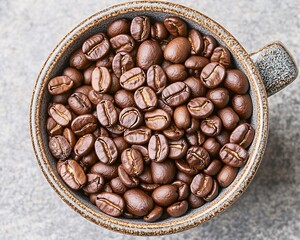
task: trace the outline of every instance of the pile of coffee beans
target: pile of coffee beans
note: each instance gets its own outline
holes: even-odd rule
[[[249,83],[245,73],[234,68],[229,50],[225,47],[219,45],[212,36],[204,36],[197,30],[188,28],[187,24],[180,18],[172,16],[165,18],[163,22],[152,21],[148,16],[139,16],[132,19],[118,19],[110,23],[106,31],[92,36],[85,41],[80,48],[71,55],[69,65],[62,73],[49,81],[48,89],[52,97],[48,110],[47,129],[49,136],[49,148],[54,158],[58,159],[57,170],[64,183],[72,189],[81,191],[103,212],[114,217],[141,218],[150,223],[168,217],[178,217],[183,215],[191,208],[197,208],[217,197],[222,188],[228,187],[234,180],[240,168],[247,162],[248,156],[247,150],[254,138],[254,128],[248,123],[252,113],[252,102],[248,93]]]

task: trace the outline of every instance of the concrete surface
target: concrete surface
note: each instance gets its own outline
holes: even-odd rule
[[[63,1],[59,0],[40,1],[34,0],[0,0],[0,7],[0,125],[0,240],[45,239],[49,240],[70,239],[142,239],[137,237],[127,236],[106,230],[86,220],[63,203],[50,187],[39,169],[34,156],[29,135],[29,103],[34,82],[42,65],[48,54],[65,34],[82,20],[95,12],[115,3],[124,2],[124,0],[113,1],[93,0],[86,1],[76,0]],[[270,130],[269,141],[264,159],[254,181],[243,196],[235,204],[222,214],[199,227],[174,235],[164,236],[156,239],[187,239],[191,240],[200,239],[300,239],[300,89],[300,78],[283,91],[270,98]],[[248,51],[253,51],[275,40],[283,41],[299,63],[300,59],[300,4],[299,0],[255,0],[251,1],[243,0],[181,0],[177,2],[196,9],[215,19],[235,35]]]

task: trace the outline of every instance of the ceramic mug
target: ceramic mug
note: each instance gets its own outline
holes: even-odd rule
[[[196,11],[183,6],[163,1],[142,1],[121,4],[105,9],[88,18],[67,34],[50,54],[39,75],[34,88],[31,104],[30,121],[31,138],[38,163],[47,180],[61,199],[82,216],[99,225],[119,232],[138,235],[160,235],[178,232],[194,227],[210,219],[220,213],[235,201],[245,190],[253,178],[259,166],[264,153],[268,135],[268,97],[280,90],[296,79],[298,73],[296,65],[292,57],[280,42],[273,43],[252,54],[247,53],[238,41],[226,30],[220,25],[206,16]],[[84,40],[96,33],[104,31],[109,23],[118,18],[132,18],[139,15],[148,15],[153,19],[161,21],[168,16],[178,16],[186,21],[190,27],[198,30],[203,34],[208,34],[214,36],[220,45],[226,46],[230,51],[236,67],[246,74],[250,83],[250,93],[253,103],[253,113],[251,122],[256,131],[254,140],[249,150],[250,156],[245,166],[241,168],[234,182],[228,187],[222,190],[216,199],[197,209],[190,210],[187,214],[178,218],[171,218],[154,223],[147,223],[141,220],[118,218],[111,217],[103,213],[88,201],[86,197],[72,190],[66,186],[58,175],[56,169],[56,160],[51,156],[48,146],[48,141],[46,128],[47,106],[50,100],[50,95],[47,90],[47,84],[50,79],[62,72],[63,68],[67,66],[69,57],[72,52],[81,46]]]

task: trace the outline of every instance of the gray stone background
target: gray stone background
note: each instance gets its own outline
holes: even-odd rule
[[[137,237],[128,236],[106,230],[86,220],[72,210],[60,200],[45,180],[36,162],[29,135],[29,106],[33,85],[41,67],[50,52],[66,33],[85,18],[103,8],[125,0],[108,1],[94,0],[83,1],[79,0],[51,0],[47,1],[37,0],[0,0],[0,137],[0,240],[71,239],[142,239]],[[269,99],[270,111],[270,132],[268,146],[261,166],[252,184],[238,201],[226,211],[209,222],[188,231],[155,239],[283,239],[300,239],[300,90],[300,79],[298,78],[293,84]],[[181,0],[176,2],[196,9],[216,20],[231,32],[249,52],[253,51],[275,40],[283,41],[300,64],[300,0],[201,0]]]

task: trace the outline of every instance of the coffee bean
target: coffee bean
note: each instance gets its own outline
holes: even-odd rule
[[[65,128],[63,131],[62,135],[66,138],[69,143],[72,149],[75,146],[76,142],[76,137],[72,130],[69,128]]]
[[[203,50],[204,46],[204,42],[202,36],[199,31],[195,30],[196,29],[191,29],[188,34],[188,39],[191,45],[191,54],[193,54],[200,55]]]
[[[214,88],[218,86],[225,78],[226,74],[226,70],[224,66],[218,63],[214,62],[213,63],[209,63],[209,64],[205,66],[201,72],[200,78],[203,84],[208,88]]]
[[[144,72],[141,68],[137,67],[133,68],[121,75],[120,80],[120,85],[125,89],[131,91],[135,90],[143,85],[146,79],[145,73]]]
[[[170,17],[165,18],[163,22],[166,28],[169,32],[171,34],[176,37],[179,36],[187,37],[187,26],[185,22],[179,18],[177,17],[172,16]]]
[[[102,176],[106,179],[111,179],[117,177],[117,165],[108,165],[101,162],[98,162],[92,166],[90,170],[90,173],[100,174]]]
[[[48,134],[51,136],[59,135],[63,133],[63,129],[64,130],[62,126],[55,121],[52,117],[49,117],[47,120],[46,126]]]
[[[224,108],[228,103],[230,98],[229,93],[229,91],[225,88],[214,88],[216,89],[211,89],[207,92],[206,97],[211,100],[211,102],[216,106],[214,107],[220,108]]]
[[[119,165],[118,170],[118,175],[121,181],[126,187],[131,188],[137,187],[139,184],[139,179],[136,177],[130,176],[125,170],[122,165]]]
[[[83,191],[88,194],[98,193],[103,188],[105,181],[104,183],[104,179],[101,175],[97,174],[88,174],[86,175],[87,179],[87,183],[85,187],[83,187]]]
[[[123,137],[117,137],[113,139],[112,139],[116,146],[118,153],[124,152],[123,151],[127,148],[129,148],[129,144],[127,143]]]
[[[176,180],[178,180],[184,182],[189,185],[190,185],[190,182],[191,184],[193,178],[192,176],[180,171],[178,171],[176,175]]]
[[[151,27],[151,37],[157,40],[163,40],[167,38],[168,36],[168,32],[166,28],[163,23],[159,22],[155,22]]]
[[[146,125],[146,126],[152,130],[156,131],[160,131],[166,129],[169,125],[171,121],[170,116],[168,113],[161,109],[156,109],[152,111],[150,111],[145,113],[144,118]]]
[[[71,109],[73,110],[75,114],[80,115],[84,114],[88,114],[92,112],[92,105],[88,97],[85,95],[81,93],[73,93],[68,99],[68,103]]]
[[[73,83],[73,87],[76,88],[82,85],[83,81],[84,77],[83,79],[83,74],[79,71],[77,69],[70,67],[68,67],[63,71],[62,75],[67,76],[71,79],[72,79]]]
[[[71,113],[64,105],[60,104],[52,104],[52,105],[49,109],[49,114],[59,125],[64,126],[68,126],[72,119],[72,117]]]
[[[166,86],[167,82],[166,74],[165,73],[163,69],[158,65],[153,65],[148,69],[147,74],[147,85],[153,89],[156,94],[160,94]]]
[[[154,190],[160,186],[160,184],[155,184],[141,183],[139,187],[142,189],[140,190],[142,190],[149,193],[153,192]]]
[[[120,86],[119,80],[115,74],[113,73],[111,73],[111,78],[112,80],[111,85],[109,89],[109,93],[112,94],[116,93],[117,91],[121,89],[121,84]]]
[[[162,101],[163,100],[158,99],[158,105],[157,107],[163,110],[171,116],[173,115],[173,111],[172,107],[171,107]]]
[[[241,167],[245,164],[247,160],[249,155],[247,151],[242,147],[239,145],[232,143],[226,143],[221,149],[219,155],[220,155],[220,159],[226,164],[233,167]]]
[[[199,78],[193,77],[189,77],[183,82],[190,88],[191,92],[191,97],[193,98],[200,97],[204,97],[206,93],[206,88]]]
[[[202,145],[205,141],[206,137],[200,130],[196,132],[191,134],[186,134],[186,137],[189,144],[193,146],[194,145],[199,146],[197,145]]]
[[[174,111],[174,115],[173,116],[175,125],[180,129],[185,129],[189,127],[190,126],[191,118],[188,110],[186,105],[182,105],[177,107],[176,107]]]
[[[189,195],[190,191],[189,187],[185,182],[179,181],[178,180],[172,183],[172,185],[174,185],[178,188],[177,193],[178,191],[178,197],[177,201],[181,201],[186,199]]]
[[[112,68],[115,74],[119,79],[121,75],[134,67],[134,61],[131,55],[125,52],[119,52],[114,56],[112,64]]]
[[[167,129],[163,130],[163,134],[170,140],[171,140],[175,141],[178,140],[183,137],[184,133],[184,130],[180,129],[173,123],[171,123]]]
[[[111,136],[112,134],[119,135],[123,134],[125,130],[125,128],[121,125],[117,123],[109,127],[106,127],[106,129],[110,132]]]
[[[205,119],[201,121],[200,127],[203,133],[207,136],[215,136],[219,134],[222,128],[222,123],[221,119],[218,116],[214,115],[209,116],[211,117],[205,118]]]
[[[208,58],[212,55],[214,50],[217,46],[217,42],[216,42],[215,38],[209,35],[207,35],[203,37],[204,46],[202,54],[203,56]]]
[[[196,175],[195,176],[190,186],[191,190],[191,192],[197,196],[198,197],[203,197],[210,193],[213,187],[213,180],[211,176],[204,174],[200,173]]]
[[[119,195],[123,195],[128,189],[122,182],[119,177],[117,177],[112,179],[111,179],[110,183],[111,189],[112,187],[113,192]]]
[[[82,157],[79,163],[82,167],[88,169],[99,161],[96,154],[94,150],[91,151],[91,152],[86,155]]]
[[[233,167],[226,165],[224,165],[222,169],[220,171],[217,176],[217,180],[220,185],[220,186],[225,188],[229,186],[234,180],[238,172],[238,168]]]
[[[95,68],[92,73],[92,77],[91,84],[94,90],[100,93],[104,93],[108,92],[109,89],[112,81],[111,76],[107,68],[103,67],[95,67]]]
[[[192,134],[196,132],[199,128],[200,124],[200,121],[198,119],[192,118],[191,119],[190,124],[185,130],[186,133],[188,134]]]
[[[149,37],[151,25],[150,26],[150,21],[149,17],[145,16],[138,16],[134,18],[133,19],[131,23],[130,30],[131,35],[136,41],[140,41],[140,42],[144,41]]]
[[[169,153],[169,148],[167,140],[165,136],[161,134],[155,134],[154,136],[153,134],[149,141],[148,147],[148,151],[149,157],[152,161],[157,162],[163,162],[167,157]]]
[[[153,209],[148,215],[144,216],[143,220],[147,222],[154,222],[156,221],[162,216],[163,212],[163,208],[159,206],[155,205]]]
[[[106,164],[112,164],[116,162],[118,155],[118,151],[116,146],[114,142],[111,138],[107,137],[100,137],[96,139],[95,144],[95,151],[100,161]]]
[[[175,160],[178,159],[183,158],[186,153],[188,148],[188,144],[186,140],[183,138],[177,141],[169,141],[169,153],[168,157]]]
[[[196,195],[192,193],[189,195],[188,202],[190,207],[193,208],[197,208],[205,204],[205,201],[201,198],[196,196]]]
[[[72,150],[72,148],[66,138],[60,135],[56,135],[58,136],[51,137],[49,143],[49,148],[51,153],[55,158],[64,160],[68,158]]]
[[[92,62],[89,60],[88,59],[81,49],[77,49],[70,57],[70,61],[69,62],[70,66],[75,68],[79,70],[83,70],[87,68],[91,65]]]
[[[89,91],[88,96],[89,99],[92,104],[96,105],[103,100],[107,100],[113,102],[114,102],[114,98],[111,95],[103,93],[100,93],[94,90],[90,90],[92,91]]]
[[[174,203],[168,207],[167,206],[166,212],[172,217],[179,217],[183,215],[187,212],[188,208],[188,203],[185,199],[184,201],[182,201]]]
[[[239,145],[243,147],[244,148],[248,148],[252,142],[254,138],[255,131],[253,127],[249,124],[247,123],[243,123],[234,129],[234,130],[231,134],[229,139],[230,143],[234,143]]]
[[[164,185],[163,185],[154,190],[152,194],[151,193],[152,198],[157,205],[164,207],[168,206],[172,204],[176,201],[177,201],[179,195],[178,192],[178,187],[174,185],[168,184]]]
[[[135,106],[134,97],[133,93],[129,91],[122,89],[116,92],[114,96],[114,100],[117,106],[119,106],[121,108],[131,107]]]
[[[219,173],[223,166],[223,164],[220,160],[216,159],[212,160],[208,166],[203,170],[204,173],[211,176],[217,175]]]
[[[229,50],[226,48],[222,46],[215,48],[211,57],[211,59],[210,57],[211,62],[217,62],[221,64],[226,67],[229,67],[231,63],[231,59]]]
[[[51,99],[52,104],[53,103],[57,103],[65,105],[67,104],[67,101],[69,97],[72,93],[70,89],[69,91],[66,92],[58,95],[53,95]]]
[[[139,179],[144,183],[148,183],[152,184],[153,182],[152,176],[151,174],[151,170],[149,166],[146,166],[144,169],[143,173],[139,176]],[[136,144],[135,146],[137,146]]]
[[[196,70],[202,70],[206,65],[210,63],[210,62],[207,58],[199,56],[192,56],[190,57],[186,60],[184,64],[186,68]]]
[[[157,98],[155,93],[151,88],[146,86],[142,86],[135,91],[134,96],[134,100],[136,105],[140,110],[144,111],[148,111],[152,110],[156,107],[157,103]]]
[[[101,58],[107,54],[109,50],[110,46],[110,44],[108,40],[102,32],[91,37],[84,42],[82,46],[82,50],[85,55],[87,59],[95,61],[96,60]]]
[[[214,109],[214,105],[213,104],[208,98],[202,97],[199,97],[191,99],[187,105],[187,108],[192,117],[196,118],[197,119],[201,119],[209,117],[212,113]]]
[[[121,215],[123,212],[125,208],[125,203],[122,197],[114,193],[103,192],[97,195],[96,204],[99,209],[103,212],[111,216],[117,217]]]
[[[87,96],[88,96],[89,92],[93,90],[92,86],[88,85],[83,85],[79,87],[74,90],[74,93],[82,93]]]
[[[149,128],[145,127],[141,127],[137,129],[127,130],[124,133],[124,138],[127,143],[132,144],[143,144],[147,143],[150,139],[151,135],[151,131]]]
[[[150,161],[148,151],[147,147],[146,147],[142,145],[131,145],[131,148],[138,150],[142,155],[143,159],[145,164],[150,164],[151,160]],[[144,171],[145,173],[145,170]]]
[[[164,58],[169,61],[173,63],[183,63],[188,57],[191,49],[191,45],[188,39],[184,37],[176,37],[168,43],[164,51]]]
[[[102,126],[109,127],[116,123],[118,119],[118,114],[116,109],[112,102],[111,102],[107,100],[103,100],[97,104],[97,113],[98,119]]]
[[[110,69],[111,69],[112,65],[112,60],[113,62],[114,55],[113,53],[109,51],[105,56],[97,60],[95,65],[97,65],[94,67],[104,67]]]
[[[57,162],[57,171],[64,182],[72,189],[76,190],[80,189],[86,184],[87,180],[86,174],[84,172],[81,166],[74,160],[70,160],[62,161],[61,160]]]
[[[152,210],[154,206],[154,204],[152,198],[143,191],[139,189],[131,189],[127,191],[126,191],[124,195],[124,199],[126,204],[126,208],[128,212],[133,214],[137,216],[144,216],[149,214]]]
[[[107,33],[110,38],[111,38],[120,34],[128,34],[130,31],[130,26],[131,22],[127,19],[123,18],[122,19],[118,19],[110,23],[107,28]]]
[[[84,70],[83,74],[84,80],[84,84],[89,85],[91,84],[92,74],[92,73],[96,66],[94,65],[91,66]]]
[[[242,118],[247,119],[251,117],[253,111],[253,107],[251,99],[251,97],[247,94],[243,95],[234,95],[231,102],[232,106],[232,107],[239,117]]]
[[[207,139],[206,140],[203,144],[202,147],[207,150],[207,151],[211,157],[213,157],[218,156],[219,152],[220,148],[221,150],[221,145],[219,144],[215,138],[211,137]]]
[[[73,86],[74,85],[74,81],[72,79],[67,76],[60,76],[53,78],[49,81],[48,86],[48,90],[52,95],[56,95],[64,93],[70,90]]]
[[[127,107],[129,108],[125,108],[120,112],[119,116],[119,120],[120,124],[126,128],[133,129],[139,127],[143,120],[141,112],[136,108],[132,107]]]
[[[197,174],[198,170],[195,168],[190,166],[185,160],[177,159],[175,162],[177,169],[182,172],[188,175],[193,175]]]
[[[75,135],[80,136],[82,136],[86,134],[91,133],[95,131],[98,125],[98,122],[95,116],[91,114],[84,114],[86,115],[81,115],[77,117],[73,120],[71,124],[71,128]]]
[[[220,134],[215,137],[216,139],[222,146],[229,142],[230,134],[232,134],[228,131],[224,129],[220,132]]]
[[[163,162],[158,163],[152,161],[150,165],[153,181],[154,183],[161,184],[168,184],[172,182],[175,176],[176,172],[176,168],[173,160],[170,160],[168,159]]]
[[[185,80],[188,76],[188,73],[184,65],[182,64],[171,64],[165,68],[165,70],[167,77],[170,82],[176,82]]]
[[[88,154],[92,149],[94,145],[95,139],[94,135],[89,133],[79,138],[76,143],[74,147],[74,153],[77,155],[75,156],[81,157]]]
[[[135,43],[134,39],[130,36],[126,34],[120,34],[115,36],[110,39],[110,43],[112,47],[115,51],[117,53],[121,52],[125,52],[130,53],[135,47]]]
[[[141,175],[144,169],[144,165],[143,160],[141,153],[137,150],[135,149],[129,148],[125,150],[124,150],[121,155],[121,160],[125,171],[131,176],[137,176]]]
[[[219,192],[219,185],[218,183],[214,178],[213,182],[213,186],[211,192],[207,195],[203,197],[204,200],[208,202],[210,202],[216,198],[218,196]]]
[[[228,107],[221,109],[218,111],[218,115],[222,121],[223,125],[223,127],[229,130],[233,130],[237,125],[239,121],[239,117],[238,116],[231,107]]]
[[[187,101],[191,93],[190,89],[185,83],[181,82],[178,82],[171,84],[162,91],[162,100],[168,105],[174,107],[174,106],[178,106],[182,104]]]
[[[227,70],[226,78],[224,79],[223,83],[226,88],[231,91],[237,94],[245,94],[249,89],[249,84],[248,80],[246,76],[242,71],[235,69],[229,69],[231,70]]]
[[[203,148],[199,146],[193,146],[189,148],[187,152],[186,159],[188,163],[191,167],[195,168],[198,170],[202,170],[206,167],[207,167],[210,162],[210,157],[207,151]]]

